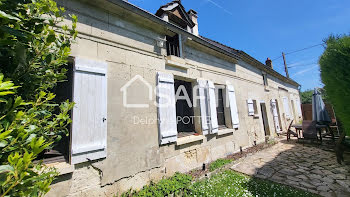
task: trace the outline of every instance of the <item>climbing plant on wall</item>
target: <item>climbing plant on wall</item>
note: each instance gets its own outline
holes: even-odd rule
[[[77,18],[73,15],[69,27],[65,25],[64,9],[58,7],[54,1],[50,0],[0,0],[0,7],[0,136],[0,190],[1,196],[41,196],[49,191],[49,186],[57,174],[54,168],[48,168],[39,161],[33,162],[43,150],[52,148],[55,142],[59,141],[62,135],[68,135],[67,125],[71,123],[69,112],[74,104],[68,101],[61,103],[54,103],[55,94],[51,92],[57,83],[65,79],[66,69],[71,44],[77,35],[76,26]]]

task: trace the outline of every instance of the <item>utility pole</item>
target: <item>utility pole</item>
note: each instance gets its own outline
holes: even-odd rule
[[[289,78],[289,75],[287,66],[284,52],[282,52],[282,55],[284,63],[285,71],[286,73],[286,77]]]

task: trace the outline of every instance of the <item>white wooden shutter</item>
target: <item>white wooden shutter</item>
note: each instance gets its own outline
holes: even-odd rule
[[[165,144],[169,143],[176,142],[177,138],[177,133],[176,110],[175,96],[174,83],[174,78],[172,74],[163,73],[158,71],[157,76],[157,94],[158,112],[159,132],[159,136],[160,144]]]
[[[277,108],[276,104],[276,100],[274,99],[273,99],[271,101],[271,108],[273,116],[274,123],[275,125],[276,132],[279,132],[280,130],[279,120]]]
[[[209,134],[209,133],[210,125],[209,127],[210,119],[209,110],[208,99],[208,95],[207,80],[199,79],[197,80],[198,86],[198,91],[200,112],[201,126],[202,134],[205,135]]]
[[[296,100],[296,105],[298,106],[296,106],[298,113],[299,117],[303,116],[302,115],[301,107],[300,100],[298,97]]]
[[[248,99],[247,101],[248,109],[248,114],[249,116],[253,116],[254,115],[254,111],[253,100],[252,99]]]
[[[208,91],[209,105],[210,123],[210,133],[213,134],[218,132],[218,125],[217,114],[216,105],[215,88],[214,84],[212,81],[208,81]]]
[[[285,114],[286,118],[289,119],[290,117],[290,111],[289,107],[288,98],[287,97],[283,97],[283,102]]]
[[[229,104],[232,123],[233,128],[238,128],[239,126],[239,119],[237,106],[236,101],[235,91],[233,86],[228,84],[227,84],[226,88],[229,101]]]
[[[74,164],[106,157],[107,141],[107,63],[77,57],[75,60],[74,70],[73,99],[75,105],[73,109],[72,120],[71,149],[71,163]]]

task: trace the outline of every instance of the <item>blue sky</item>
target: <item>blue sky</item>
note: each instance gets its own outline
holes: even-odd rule
[[[192,9],[198,12],[199,31],[201,35],[215,40],[232,47],[246,52],[258,60],[264,63],[267,57],[273,59],[274,69],[284,75],[283,59],[279,58],[282,52],[288,53],[311,46],[321,44],[323,40],[331,34],[346,34],[350,33],[350,0],[296,0],[290,1],[284,0],[280,1],[276,0],[182,0],[182,3],[187,10]],[[290,77],[302,85],[302,90],[310,89],[323,86],[319,76],[319,72],[318,59],[324,50],[323,46],[317,46],[306,50],[286,55],[287,64],[290,66],[289,71]],[[161,5],[171,2],[167,0],[129,0],[133,4],[154,14]]]

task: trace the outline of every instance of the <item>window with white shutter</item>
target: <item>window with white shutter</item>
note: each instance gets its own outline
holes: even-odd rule
[[[215,85],[216,101],[217,102],[216,105],[217,114],[218,124],[219,130],[227,128],[226,122],[227,122],[226,117],[224,116],[230,115],[225,112],[225,107],[226,107],[224,103],[224,95],[226,95],[225,92],[225,86],[219,85]]]
[[[159,136],[160,144],[166,144],[176,142],[177,138],[177,133],[176,112],[175,97],[174,82],[174,78],[172,74],[163,73],[158,71],[157,76],[157,92],[158,114],[159,132]]]
[[[298,97],[296,100],[296,104],[297,106],[296,107],[298,112],[298,116],[301,117],[302,115],[301,107],[300,100]]]
[[[107,77],[107,63],[103,62],[85,59],[77,57],[75,60],[74,68],[73,101],[76,103],[73,109],[72,120],[71,147],[71,163],[74,164],[96,159],[105,158],[107,154]]]
[[[248,111],[248,115],[250,116],[254,116],[254,109],[253,100],[252,99],[248,99],[247,101]]]
[[[287,97],[283,97],[283,104],[286,118],[289,119],[290,119],[290,111],[289,107],[288,98]]]
[[[278,113],[277,108],[276,101],[277,100],[273,99],[271,101],[271,108],[273,116],[275,126],[276,132],[280,132],[279,116]]]
[[[208,93],[209,105],[210,123],[210,133],[213,134],[218,132],[218,125],[217,114],[216,105],[215,88],[214,84],[212,81],[208,81]]]
[[[228,102],[229,104],[232,123],[232,127],[234,128],[238,128],[239,126],[239,121],[238,110],[236,100],[235,91],[233,86],[231,85],[227,85],[226,88],[229,102]]]
[[[197,80],[198,86],[199,105],[200,110],[201,128],[202,134],[205,135],[209,134],[210,124],[209,106],[208,99],[208,91],[207,84],[208,84],[207,80],[199,79]]]

